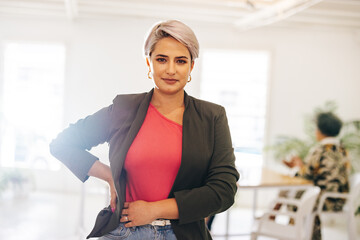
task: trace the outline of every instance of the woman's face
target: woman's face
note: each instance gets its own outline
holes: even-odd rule
[[[167,38],[163,38],[157,42],[153,51],[151,54],[150,59],[151,60],[147,59],[147,64],[151,70],[156,89],[164,94],[170,95],[178,93],[182,91],[187,83],[194,64],[191,60],[190,52],[188,51],[187,47],[178,41],[170,37],[165,37]]]

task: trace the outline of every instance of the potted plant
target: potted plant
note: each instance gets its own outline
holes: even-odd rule
[[[25,189],[29,186],[26,185],[29,183],[30,179],[29,175],[25,173],[19,169],[7,169],[9,170],[4,170],[0,171],[0,195],[7,190],[10,190],[13,196],[16,197],[23,197],[27,195],[29,189]]]

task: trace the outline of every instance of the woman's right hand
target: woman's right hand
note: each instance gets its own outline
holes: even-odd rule
[[[110,206],[113,213],[116,209],[116,202],[117,196],[115,186],[113,180],[111,179],[112,180],[108,182],[109,186],[110,194]]]
[[[115,187],[113,179],[111,170],[109,166],[104,164],[99,161],[95,161],[95,162],[91,168],[90,169],[88,173],[89,176],[93,176],[97,178],[101,179],[105,181],[109,184],[109,189],[111,198],[110,200],[110,204],[112,212],[114,212],[116,209],[116,202],[117,196]]]

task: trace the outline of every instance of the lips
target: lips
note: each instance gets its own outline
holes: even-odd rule
[[[162,78],[162,81],[163,79],[166,83],[171,84],[175,84],[177,81],[177,79],[166,78]]]

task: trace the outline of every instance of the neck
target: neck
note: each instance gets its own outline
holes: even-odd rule
[[[175,94],[164,94],[162,93],[157,89],[155,87],[154,92],[151,101],[151,102],[155,107],[168,108],[175,108],[182,107],[184,104],[184,91],[182,90]]]
[[[317,137],[318,142],[319,141],[323,140],[323,139],[328,137],[328,136],[321,134],[320,133]]]
[[[324,139],[326,137],[324,136],[320,136],[322,137],[318,137],[318,141],[320,141]]]

